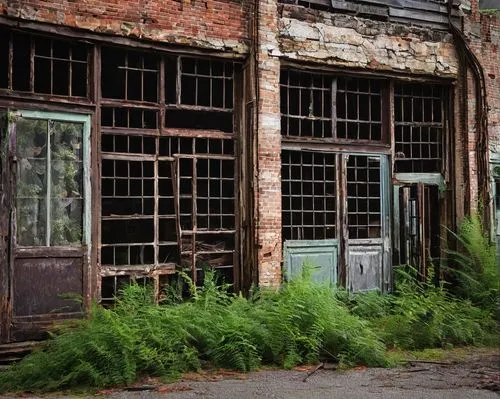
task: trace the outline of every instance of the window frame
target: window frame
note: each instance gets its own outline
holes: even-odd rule
[[[15,238],[16,248],[46,248],[69,247],[81,247],[86,246],[90,254],[91,242],[91,192],[90,169],[91,158],[90,149],[90,136],[91,116],[89,115],[60,112],[55,112],[31,110],[17,110],[15,116],[27,119],[36,119],[50,121],[80,123],[83,125],[82,134],[82,154],[83,176],[83,189],[82,198],[83,202],[82,211],[82,239],[80,245],[21,245],[17,243],[17,234]],[[18,118],[10,123],[16,124]],[[17,200],[16,205],[17,210]]]

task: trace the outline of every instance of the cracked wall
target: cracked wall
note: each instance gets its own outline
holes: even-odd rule
[[[270,52],[290,60],[303,61],[353,68],[370,69],[376,71],[389,71],[449,77],[457,76],[458,62],[450,34],[427,29],[371,20],[350,16],[290,6],[283,4],[280,8],[279,27],[279,48],[271,49]]]

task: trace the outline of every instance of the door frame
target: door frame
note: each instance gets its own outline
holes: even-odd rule
[[[9,174],[7,178],[9,197],[6,202],[10,205],[8,211],[10,221],[8,241],[8,258],[6,264],[0,266],[6,273],[0,273],[0,296],[6,303],[5,309],[0,316],[0,343],[7,343],[17,339],[12,335],[12,326],[15,321],[14,308],[14,277],[15,271],[14,262],[15,258],[52,257],[65,257],[57,254],[66,248],[68,258],[82,257],[82,299],[84,299],[90,291],[90,265],[92,244],[91,235],[91,211],[92,207],[91,172],[91,128],[92,118],[91,114],[82,114],[63,111],[56,112],[21,109],[7,109],[8,121],[6,140],[6,156],[2,161]],[[17,246],[16,188],[17,180],[16,135],[16,123],[19,118],[50,120],[65,122],[81,123],[83,127],[82,132],[82,156],[83,178],[82,241],[80,247],[58,246]],[[31,322],[36,328],[37,323],[45,324],[57,319],[64,318],[64,314],[54,314],[53,317],[35,317]]]

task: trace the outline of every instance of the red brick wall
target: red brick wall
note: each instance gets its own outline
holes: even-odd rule
[[[477,0],[473,0],[472,5],[472,12],[465,24],[466,35],[469,39],[470,46],[480,61],[485,75],[488,107],[488,138],[490,150],[500,151],[500,16],[480,13],[477,7]],[[479,181],[483,181],[485,177],[478,177],[477,169],[475,111],[476,104],[475,97],[474,83],[469,72],[468,81],[468,117],[467,121],[468,133],[468,143],[470,182],[469,192],[472,210],[477,205]]]
[[[257,151],[258,163],[256,191],[256,232],[259,286],[278,286],[281,281],[281,260],[282,256],[281,223],[281,145],[279,85],[280,65],[279,59],[269,54],[278,47],[277,40],[277,0],[260,0],[259,13],[259,22],[258,73],[258,91],[259,100],[257,109],[258,115]]]
[[[68,26],[97,32],[142,38],[151,40],[242,52],[246,51],[246,41],[248,34],[248,1],[244,0],[78,0],[0,0],[0,15],[28,20]]]

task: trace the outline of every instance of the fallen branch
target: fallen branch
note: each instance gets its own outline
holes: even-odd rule
[[[435,361],[427,360],[405,360],[406,363],[415,363],[430,364],[447,365],[451,365],[454,363],[448,362]]]
[[[310,372],[303,378],[303,382],[306,382],[308,378],[318,371],[319,370],[323,368],[324,368],[324,363],[320,363]]]

